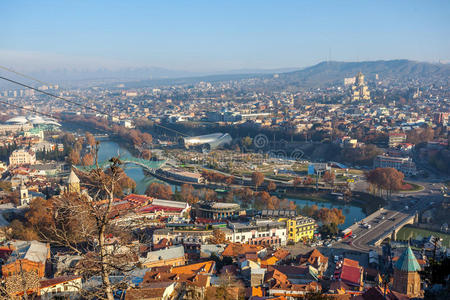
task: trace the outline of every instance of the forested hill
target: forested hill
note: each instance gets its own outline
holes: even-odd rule
[[[390,60],[388,61],[345,62],[323,62],[301,70],[279,74],[277,80],[282,84],[292,85],[293,84],[305,87],[325,86],[335,83],[343,84],[343,79],[347,77],[353,77],[360,71],[370,80],[375,80],[375,74],[378,74],[380,80],[415,80],[435,82],[448,81],[450,77],[450,64],[436,64],[406,60]]]

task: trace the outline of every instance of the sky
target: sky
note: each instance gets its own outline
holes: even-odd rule
[[[82,69],[140,67],[159,67],[173,70],[198,71],[220,71],[244,69],[265,69],[305,67],[329,59],[339,61],[360,61],[386,59],[408,59],[433,62],[450,62],[450,1],[416,1],[412,0],[398,1],[341,0],[327,1],[314,0],[272,1],[231,0],[223,1],[178,1],[174,0],[154,1],[115,0],[101,1],[34,1],[0,1],[0,65],[23,70]]]

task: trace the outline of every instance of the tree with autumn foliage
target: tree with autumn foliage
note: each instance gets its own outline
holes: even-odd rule
[[[171,187],[168,185],[156,182],[152,182],[147,188],[145,194],[149,196],[161,199],[171,199],[173,194]]]
[[[141,152],[141,158],[148,160],[150,160],[152,158],[152,154],[150,150],[145,150]]]
[[[267,186],[267,190],[270,192],[271,191],[275,191],[277,187],[275,183],[276,182],[270,181],[269,182]]]
[[[84,166],[92,166],[94,163],[94,158],[92,154],[90,153],[86,153],[83,157],[81,161],[81,164]]]
[[[95,144],[96,146],[96,141],[94,136],[91,133],[87,132],[85,134],[85,138],[86,142],[90,147],[94,148]]]
[[[370,189],[374,192],[379,192],[380,196],[382,196],[382,192],[385,191],[388,198],[392,193],[401,189],[403,185],[404,177],[403,173],[393,168],[377,168],[370,171],[365,175],[367,180],[370,185]]]
[[[251,177],[252,179],[252,183],[254,184],[255,188],[256,191],[260,185],[264,182],[264,174],[260,172],[253,172]]]
[[[324,225],[325,224],[329,224],[333,223],[337,225],[343,224],[345,221],[345,216],[343,215],[342,210],[335,208],[329,209],[325,207],[320,209],[318,213],[318,217]]]
[[[190,205],[192,205],[198,202],[199,200],[198,196],[196,195],[195,190],[192,185],[188,184],[183,184],[181,187],[181,198],[185,201]]]
[[[226,243],[226,236],[224,232],[222,230],[218,229],[214,229],[213,231],[213,235],[210,239],[210,242],[213,244],[222,244]]]
[[[245,207],[250,207],[254,199],[255,192],[251,189],[247,187],[239,189],[236,192],[237,196],[240,198],[242,206]]]
[[[81,161],[80,157],[80,153],[74,149],[72,149],[69,153],[67,159],[70,164],[75,165],[79,165]]]
[[[334,184],[335,179],[335,175],[334,172],[329,171],[325,171],[327,172],[324,172],[323,177],[322,177],[325,182],[331,186],[335,185]]]
[[[206,188],[203,188],[197,191],[198,198],[204,201],[208,202],[217,200],[217,194],[214,190]]]
[[[293,181],[293,185],[296,191],[297,190],[297,186],[298,188],[302,183],[303,182],[301,178],[299,177],[295,177]]]
[[[314,180],[311,176],[306,176],[303,183],[305,185],[310,185],[314,184],[315,181]]]
[[[263,208],[274,209],[268,207],[271,206],[271,202],[270,199],[271,197],[269,193],[265,191],[261,191],[261,192],[256,193],[256,195],[254,198],[254,204],[253,204],[255,208]]]
[[[152,144],[153,138],[151,137],[153,136],[148,133],[144,133],[146,132],[142,133],[141,134],[141,138],[142,142],[148,145]]]

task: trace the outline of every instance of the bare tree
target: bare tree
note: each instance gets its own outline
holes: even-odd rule
[[[121,162],[118,158],[111,158],[109,169],[105,170],[99,168],[96,158],[96,168],[88,173],[79,172],[80,180],[87,189],[87,193],[75,194],[65,193],[52,199],[52,206],[51,221],[45,222],[45,227],[38,230],[43,239],[53,244],[69,249],[71,253],[81,258],[73,271],[87,278],[98,277],[102,280],[99,285],[90,287],[86,290],[80,291],[81,294],[89,298],[93,297],[110,300],[114,299],[113,291],[117,288],[124,285],[124,281],[111,283],[110,276],[118,274],[125,275],[137,266],[137,251],[136,247],[129,246],[130,231],[122,228],[112,219],[115,215],[114,198],[121,193],[124,171],[120,168]]]

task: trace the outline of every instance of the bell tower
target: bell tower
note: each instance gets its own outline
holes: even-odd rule
[[[29,204],[30,202],[29,193],[28,195],[28,190],[23,181],[22,182],[19,189],[20,197],[20,206],[24,206]]]
[[[418,272],[421,268],[414,254],[409,245],[406,250],[402,254],[394,266],[394,271],[393,290],[406,295],[410,297],[416,297],[422,294],[421,284],[421,280]]]
[[[71,172],[68,178],[67,182],[68,192],[71,193],[75,193],[79,194],[80,192],[80,181],[79,179],[73,170],[71,170]]]

